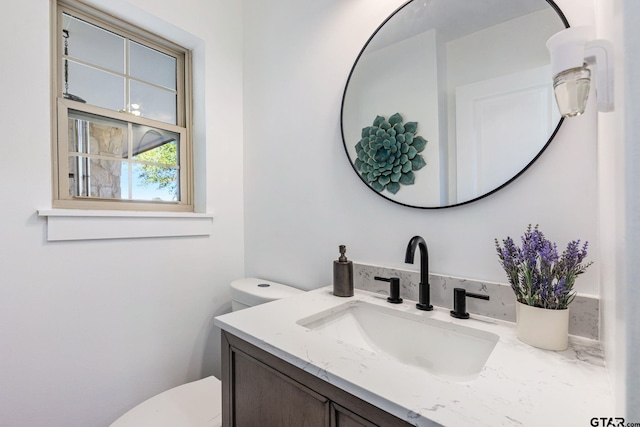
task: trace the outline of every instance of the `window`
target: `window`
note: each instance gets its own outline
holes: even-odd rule
[[[54,75],[56,125],[54,147],[54,207],[84,209],[119,209],[173,211],[193,211],[192,186],[189,93],[189,51],[81,4],[70,5],[65,2],[56,5],[56,69]]]

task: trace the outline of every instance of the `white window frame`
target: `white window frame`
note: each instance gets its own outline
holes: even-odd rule
[[[191,129],[192,118],[191,95],[191,51],[84,4],[70,0],[59,1],[52,0],[52,113],[54,118],[52,133],[53,208],[99,210],[120,210],[182,212],[193,212],[193,171]],[[62,38],[62,16],[64,12],[128,39],[177,58],[177,126],[146,118],[66,99],[62,95],[64,90],[59,71],[63,67]],[[133,124],[148,126],[180,134],[179,151],[179,166],[180,200],[171,202],[146,201],[121,199],[107,199],[92,197],[77,197],[69,194],[68,143],[68,116],[70,109],[128,123],[129,130]]]

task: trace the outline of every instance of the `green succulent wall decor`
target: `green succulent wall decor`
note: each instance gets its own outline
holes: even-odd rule
[[[408,122],[403,124],[403,117],[397,113],[386,119],[380,115],[376,117],[372,125],[362,129],[362,138],[355,146],[357,157],[355,161],[355,168],[369,185],[378,192],[386,190],[393,194],[397,193],[403,185],[414,185],[415,177],[414,172],[425,166],[426,162],[421,154],[428,142],[422,137],[416,135],[417,129],[417,122]]]

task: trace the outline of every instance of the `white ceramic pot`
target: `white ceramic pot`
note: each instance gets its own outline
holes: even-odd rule
[[[522,341],[532,346],[548,350],[560,351],[568,349],[568,337],[569,309],[555,310],[545,309],[531,306],[517,302],[516,305],[517,329],[517,337]]]

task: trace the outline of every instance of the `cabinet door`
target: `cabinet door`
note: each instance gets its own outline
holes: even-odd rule
[[[231,425],[243,427],[328,427],[330,418],[328,399],[242,352],[233,349],[232,356],[233,381],[232,390],[232,411],[233,421]]]
[[[331,407],[331,427],[378,427],[378,426],[365,419],[354,413],[332,402]]]
[[[222,377],[223,427],[371,427],[377,426],[392,427],[408,427],[412,425],[360,399],[320,378],[305,371],[223,330],[221,336],[222,360]]]

